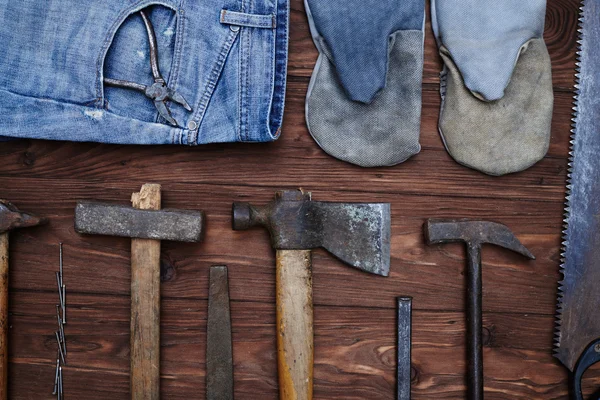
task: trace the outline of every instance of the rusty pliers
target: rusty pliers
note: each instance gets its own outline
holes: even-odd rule
[[[152,23],[144,11],[140,10],[139,12],[144,22],[148,34],[150,53],[150,61],[154,83],[150,86],[145,85],[118,79],[104,78],[104,83],[109,86],[117,87],[136,90],[143,93],[152,100],[159,114],[173,126],[178,126],[177,121],[173,118],[169,109],[165,103],[169,100],[181,105],[191,113],[192,109],[183,96],[172,89],[168,88],[159,68],[158,57],[158,49],[156,35]]]

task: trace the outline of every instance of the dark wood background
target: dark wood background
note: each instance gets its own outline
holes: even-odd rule
[[[306,90],[317,54],[311,40],[301,0],[292,0],[291,52],[286,115],[282,139],[265,145],[230,144],[199,147],[136,147],[23,140],[0,145],[0,196],[11,200],[22,209],[51,217],[50,226],[20,231],[12,236],[10,287],[10,399],[51,399],[56,352],[55,333],[56,283],[54,273],[58,268],[58,243],[64,241],[68,312],[67,316],[68,364],[64,372],[65,395],[72,399],[129,399],[129,240],[103,237],[81,237],[73,231],[73,210],[77,200],[98,199],[128,204],[130,195],[146,182],[162,183],[165,207],[204,209],[208,216],[206,241],[199,245],[164,243],[162,295],[162,394],[165,399],[205,399],[205,340],[209,265],[229,265],[234,345],[236,399],[277,399],[274,287],[274,257],[265,231],[233,232],[230,228],[231,201],[268,202],[277,189],[301,187],[312,192],[315,200],[393,203],[392,269],[390,278],[373,277],[347,267],[321,250],[314,254],[315,349],[315,399],[392,399],[395,395],[395,296],[414,296],[413,395],[415,399],[460,399],[465,397],[464,251],[461,245],[425,247],[421,224],[429,217],[480,218],[506,223],[538,258],[531,263],[509,252],[489,247],[483,251],[486,399],[563,399],[567,397],[567,372],[552,356],[552,351],[561,225],[568,146],[576,40],[577,0],[548,0],[546,39],[552,59],[556,100],[551,147],[546,158],[528,171],[500,178],[489,177],[456,164],[447,154],[437,133],[439,107],[438,76],[441,66],[428,21],[422,120],[422,153],[402,165],[391,168],[363,169],[335,160],[319,149],[306,130],[303,110]],[[600,385],[600,371],[592,371],[586,381],[588,386]]]

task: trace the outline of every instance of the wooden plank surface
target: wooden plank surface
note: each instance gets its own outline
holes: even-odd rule
[[[51,399],[56,350],[54,335],[56,293],[54,272],[58,267],[58,242],[64,242],[68,311],[67,337],[69,366],[65,367],[65,394],[76,399],[129,399],[129,337],[130,243],[125,239],[80,236],[73,231],[73,210],[77,200],[94,199],[127,203],[131,194],[146,182],[162,183],[164,207],[203,209],[207,214],[207,236],[202,244],[163,243],[162,257],[162,399],[200,399],[205,397],[205,339],[209,265],[228,264],[232,305],[236,399],[277,399],[274,256],[265,231],[233,232],[230,227],[230,208],[233,201],[267,202],[276,190],[301,187],[312,192],[315,200],[392,202],[392,270],[390,278],[373,277],[346,267],[321,250],[314,253],[315,346],[315,399],[394,399],[395,387],[395,296],[414,296],[413,371],[413,399],[463,399],[465,394],[464,251],[460,245],[426,247],[423,242],[422,223],[428,217],[464,217],[489,219],[507,224],[539,259],[531,263],[502,249],[484,249],[484,274],[485,378],[487,399],[567,399],[567,373],[551,355],[572,93],[578,0],[549,0],[545,37],[552,57],[556,101],[550,150],[546,158],[526,172],[495,179],[457,165],[446,153],[436,130],[439,111],[438,76],[441,66],[428,20],[422,122],[422,153],[401,166],[364,170],[333,159],[318,148],[306,130],[303,113],[305,93],[316,57],[301,0],[292,0],[290,71],[284,132],[279,142],[261,145],[230,144],[196,147],[136,147],[23,140],[0,145],[0,197],[10,199],[21,208],[50,217],[51,225],[15,233],[11,238],[10,313],[10,399]],[[587,390],[600,384],[600,370],[592,370],[586,380]]]

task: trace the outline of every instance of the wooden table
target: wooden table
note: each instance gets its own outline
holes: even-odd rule
[[[547,158],[526,172],[500,178],[489,177],[456,164],[447,154],[436,130],[439,110],[438,76],[441,66],[428,21],[422,120],[422,153],[402,165],[391,168],[361,169],[328,157],[309,136],[304,121],[304,99],[316,56],[301,0],[292,0],[290,72],[285,123],[281,140],[265,145],[228,144],[197,147],[132,147],[23,140],[0,145],[0,196],[11,200],[22,209],[50,217],[51,226],[16,232],[11,243],[10,308],[10,399],[50,399],[56,358],[55,305],[58,301],[54,272],[58,270],[58,242],[64,242],[64,278],[67,289],[67,318],[68,364],[64,372],[65,395],[72,399],[129,399],[129,342],[130,240],[107,237],[82,237],[73,231],[73,212],[76,201],[93,198],[124,203],[145,182],[162,183],[164,207],[204,209],[208,216],[206,240],[200,246],[168,242],[163,244],[162,321],[162,394],[164,399],[205,399],[205,344],[209,265],[229,265],[233,326],[236,400],[277,399],[274,287],[274,257],[265,231],[247,233],[230,230],[231,201],[267,202],[278,189],[303,187],[318,201],[392,202],[392,270],[390,278],[372,277],[345,266],[322,251],[314,252],[315,342],[315,399],[394,399],[395,387],[395,296],[414,296],[413,369],[413,399],[463,399],[465,394],[464,251],[460,244],[426,248],[421,224],[429,217],[480,218],[506,223],[539,259],[531,263],[509,252],[490,247],[484,250],[485,399],[564,399],[567,395],[567,373],[552,356],[553,332],[569,134],[576,39],[577,0],[549,0],[545,38],[552,58],[556,101],[551,144]],[[600,369],[590,373],[587,385],[600,385]]]

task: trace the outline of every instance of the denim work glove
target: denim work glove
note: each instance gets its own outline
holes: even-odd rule
[[[529,168],[544,157],[549,147],[553,102],[553,91],[550,58],[543,37],[546,0],[432,0],[432,14],[433,26],[440,53],[445,65],[441,78],[442,106],[439,123],[440,134],[450,155],[459,163],[490,175],[497,176],[521,171]]]
[[[338,159],[365,167],[389,166],[401,163],[420,151],[419,139],[421,112],[421,91],[423,64],[424,18],[424,4],[422,0],[304,0],[313,38],[320,55],[313,73],[306,100],[306,119],[310,133],[323,150]]]

